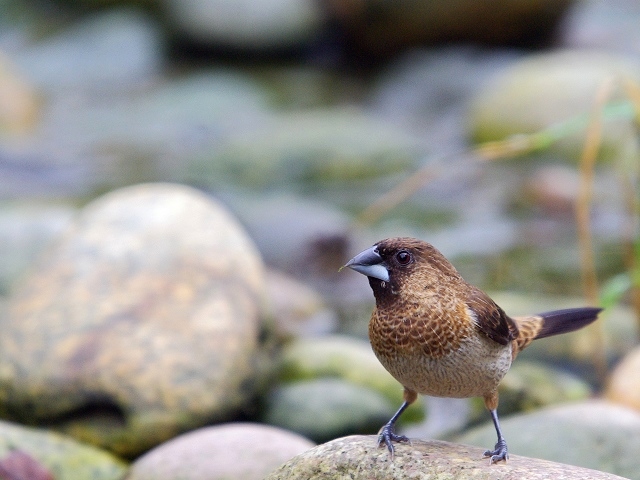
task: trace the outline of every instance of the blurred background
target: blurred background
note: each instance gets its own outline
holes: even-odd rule
[[[22,424],[59,431],[106,451],[101,478],[118,478],[142,453],[183,432],[204,426],[239,421],[278,426],[318,443],[351,433],[375,433],[401,403],[401,387],[379,366],[367,343],[367,322],[374,300],[364,277],[337,269],[351,256],[387,236],[416,236],[433,244],[454,263],[465,279],[488,292],[512,315],[590,304],[607,307],[600,322],[582,332],[536,343],[523,353],[505,382],[500,411],[512,452],[577,464],[639,479],[640,403],[638,190],[640,82],[640,4],[632,0],[452,0],[0,0],[0,320],[5,337],[0,343],[0,417]],[[191,408],[175,386],[159,393],[135,375],[155,369],[167,372],[162,348],[177,328],[186,339],[203,336],[195,326],[205,300],[189,300],[200,265],[207,265],[208,293],[230,303],[233,296],[219,285],[238,281],[250,290],[251,306],[224,318],[224,341],[194,352],[187,339],[174,364],[193,363],[180,380],[206,368],[239,376],[222,387],[209,378],[187,397],[234,397]],[[492,426],[469,430],[490,418],[476,400],[423,400],[403,417],[403,431],[421,438],[447,438],[488,447],[494,443]],[[546,432],[562,428],[585,441],[567,456],[553,441],[517,440],[509,432],[509,417]],[[0,453],[17,444],[58,478],[69,478],[67,467],[15,439],[16,432],[0,430]],[[195,263],[178,288],[171,272],[147,263],[152,251],[161,258]],[[123,317],[135,344],[101,343],[121,327]],[[222,351],[245,341],[239,364],[228,355],[204,361],[212,350]],[[115,274],[108,268],[122,242],[128,267]],[[212,232],[202,226],[212,219],[200,202],[224,216]],[[287,458],[268,457],[261,475],[299,451],[294,448]],[[210,468],[219,473],[233,463],[227,456]],[[240,316],[252,325],[238,335],[233,332]],[[208,258],[208,245],[225,260]],[[168,301],[153,296],[166,287]],[[144,463],[130,478],[143,478]],[[562,402],[561,421],[552,407]],[[197,244],[200,250],[171,250]],[[135,287],[118,289],[135,277]]]

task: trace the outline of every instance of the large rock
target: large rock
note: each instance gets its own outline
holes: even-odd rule
[[[226,479],[261,480],[271,471],[285,461],[313,447],[315,444],[303,437],[278,428],[257,424],[234,423],[224,425],[204,428],[184,434],[165,443],[148,452],[133,463],[126,480],[221,480]]]
[[[532,55],[516,63],[499,74],[480,92],[472,103],[470,114],[470,126],[473,139],[478,142],[501,140],[512,135],[533,133],[567,120],[580,120],[579,116],[589,114],[598,92],[607,81],[612,80],[615,86],[609,101],[627,98],[618,80],[622,78],[636,82],[640,81],[640,65],[636,58],[596,51],[575,51],[567,50]],[[601,154],[602,158],[609,158],[627,146],[629,140],[634,138],[632,110],[628,108],[626,112],[616,116],[610,115],[604,125]],[[577,132],[569,130],[560,134],[559,148],[555,150],[576,161],[583,149],[587,116],[582,116],[582,129],[578,123],[572,126]]]
[[[359,480],[385,480],[391,478],[399,480],[412,479],[430,480],[443,479],[506,480],[562,478],[568,480],[612,480],[622,478],[613,475],[592,470],[535,459],[511,455],[508,462],[490,465],[487,459],[482,459],[483,449],[437,441],[412,440],[411,444],[402,444],[396,447],[395,456],[392,460],[386,448],[378,448],[375,436],[351,436],[320,445],[291,459],[270,474],[265,480],[300,480],[328,478]]]
[[[640,347],[636,347],[633,351],[628,354],[615,368],[610,376],[606,390],[606,395],[611,401],[625,405],[636,410],[640,410]]]
[[[640,459],[637,453],[640,449],[640,413],[614,404],[601,401],[591,401],[582,403],[563,405],[502,419],[501,426],[509,446],[510,452],[604,471],[630,478],[640,478]],[[496,442],[494,426],[490,423],[457,437],[456,441],[480,446],[489,447]]]
[[[146,184],[115,191],[85,207],[71,227],[16,288],[8,304],[8,317],[0,319],[3,333],[0,340],[0,412],[28,423],[44,422],[84,440],[126,455],[136,454],[180,432],[214,420],[223,420],[244,404],[251,393],[263,291],[262,264],[258,252],[234,218],[218,204],[191,188],[168,184]]]
[[[69,437],[48,431],[29,428],[7,422],[0,422],[0,462],[4,464],[5,460],[11,455],[20,452],[23,460],[28,458],[42,469],[51,473],[55,480],[75,480],[82,479],[105,480],[121,480],[128,467],[124,462],[112,455],[97,448],[81,444]],[[0,478],[14,478],[18,479],[31,477],[6,477],[0,473]]]

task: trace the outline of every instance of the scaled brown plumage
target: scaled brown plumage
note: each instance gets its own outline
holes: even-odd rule
[[[499,439],[494,449],[484,453],[492,463],[509,458],[507,446],[500,429],[497,413],[498,399],[497,388],[517,354],[534,339],[575,330],[595,320],[600,308],[579,308],[555,311],[532,316],[511,318],[482,291],[466,282],[447,259],[430,244],[413,238],[392,238],[381,241],[356,256],[345,265],[367,276],[376,300],[369,327],[369,336],[375,354],[388,371],[405,387],[404,403],[381,431],[378,442],[385,443],[393,455],[393,441],[407,441],[406,437],[394,434],[395,421],[419,393],[434,396],[463,398],[481,395],[491,414]]]

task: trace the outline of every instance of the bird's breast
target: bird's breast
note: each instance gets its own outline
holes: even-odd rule
[[[426,309],[422,306],[404,305],[398,308],[384,309],[375,308],[369,326],[369,336],[374,350],[382,355],[394,356],[400,352],[404,354],[420,354],[434,359],[442,357],[458,349],[463,340],[474,333],[475,328],[471,321],[466,316],[466,311],[461,308],[459,313],[452,309],[442,309],[434,308]]]

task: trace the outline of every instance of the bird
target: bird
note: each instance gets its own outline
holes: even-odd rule
[[[395,424],[407,407],[416,400],[418,394],[451,398],[482,397],[492,419],[497,435],[495,447],[483,453],[491,464],[508,460],[508,447],[500,427],[497,409],[499,401],[498,386],[518,354],[534,340],[576,330],[595,321],[602,308],[578,307],[525,316],[510,317],[483,291],[465,281],[451,263],[431,244],[415,238],[399,237],[382,240],[350,259],[344,266],[367,276],[375,298],[375,306],[370,319],[368,330],[370,342],[375,355],[386,369],[404,388],[402,405],[378,433],[378,445],[387,447],[392,458],[395,452],[393,442],[408,442],[407,436],[395,434]]]

